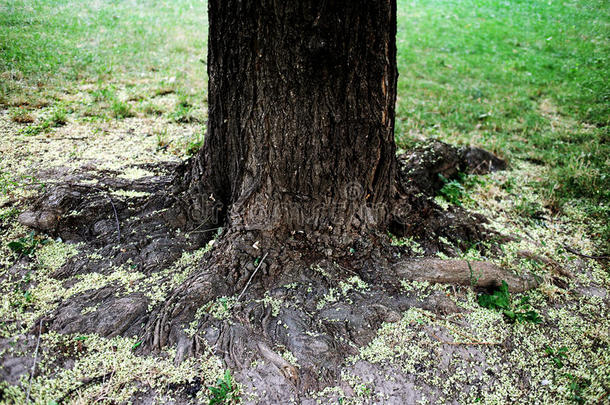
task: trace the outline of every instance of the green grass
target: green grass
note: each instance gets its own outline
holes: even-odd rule
[[[186,95],[203,104],[206,79],[205,65],[201,61],[206,53],[207,29],[207,5],[205,1],[182,0],[169,2],[156,0],[87,2],[72,0],[0,0],[0,105],[34,105],[41,99],[51,103],[61,101],[67,94],[90,93],[95,103],[106,88],[117,88],[118,103],[134,99],[134,94],[144,94],[147,99],[155,96],[155,90],[169,80]],[[108,118],[124,117],[126,110],[118,104],[111,103],[105,107]],[[86,99],[76,101],[84,109]]]
[[[485,147],[511,160],[524,159],[543,165],[549,170],[538,186],[548,205],[556,209],[569,199],[585,199],[592,205],[610,200],[609,144],[610,104],[610,3],[602,0],[573,1],[499,0],[439,0],[413,1],[399,0],[398,64],[400,72],[397,111],[397,143],[403,147],[411,146],[415,137],[425,138],[436,137],[454,143],[471,143]]]
[[[602,223],[610,223],[610,145],[610,2],[599,0],[398,0],[398,62],[399,72],[396,132],[397,145],[404,150],[422,139],[437,138],[453,143],[477,145],[491,150],[515,164],[522,160],[540,165],[544,174],[531,181],[543,206],[558,214],[566,204],[577,207],[586,217]],[[50,106],[43,118],[63,110],[63,115],[30,124],[28,132],[48,131],[62,121],[123,119],[135,115],[159,117],[182,124],[205,122],[207,7],[206,1],[180,0],[169,2],[156,0],[89,2],[71,0],[0,0],[0,104],[14,111],[15,120],[28,120],[31,112]],[[610,227],[596,231],[599,239],[610,239]],[[173,97],[172,105],[163,102],[163,97]]]

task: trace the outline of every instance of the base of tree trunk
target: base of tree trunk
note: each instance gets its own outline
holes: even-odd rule
[[[415,238],[429,257],[415,258],[409,248],[392,246],[385,230],[352,235],[348,245],[331,236],[296,232],[288,235],[223,227],[212,218],[201,218],[192,226],[193,208],[210,204],[203,189],[193,190],[191,178],[201,171],[197,159],[167,170],[168,175],[137,182],[120,181],[99,177],[95,186],[87,175],[52,188],[19,217],[22,223],[68,241],[81,242],[80,252],[52,276],[58,279],[94,272],[104,273],[121,266],[167,281],[173,277],[170,270],[185,251],[192,252],[209,244],[216,234],[213,245],[181,282],[174,283],[157,303],[146,291],[117,293],[117,285],[86,291],[67,300],[45,319],[43,329],[66,333],[97,333],[103,336],[142,336],[145,344],[138,350],[149,353],[168,345],[177,345],[177,361],[204,352],[208,346],[224,359],[242,384],[267,392],[266,401],[275,402],[306,391],[323,388],[337,380],[340,368],[348,356],[373,339],[381,323],[399,321],[402,312],[413,306],[444,314],[457,311],[453,302],[442,294],[432,294],[422,300],[402,289],[403,279],[468,285],[485,290],[506,281],[512,291],[523,291],[538,285],[532,277],[515,275],[487,262],[443,261],[430,256],[437,252],[455,256],[455,247],[469,247],[494,237],[500,242],[508,238],[485,229],[485,219],[456,206],[442,209],[432,199],[444,184],[439,174],[450,180],[460,172],[481,173],[505,168],[504,162],[487,152],[474,148],[456,148],[438,141],[400,156],[390,232]],[[81,309],[98,304],[98,311],[83,314]],[[116,189],[152,193],[146,197]]]

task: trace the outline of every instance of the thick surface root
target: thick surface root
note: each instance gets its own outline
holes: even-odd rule
[[[492,289],[500,286],[502,281],[506,281],[510,292],[523,292],[534,288],[539,285],[541,281],[528,274],[521,276],[516,275],[499,266],[489,262],[457,260],[445,260],[433,258],[423,258],[404,261],[394,264],[389,274],[400,279],[469,286],[482,289]]]
[[[513,275],[490,263],[430,258],[409,259],[409,250],[391,245],[384,232],[350,238],[349,247],[324,235],[293,234],[284,236],[227,229],[220,233],[211,250],[199,257],[191,268],[182,269],[179,259],[184,252],[201,251],[223,224],[215,215],[227,209],[216,201],[214,192],[194,179],[204,171],[203,167],[176,167],[177,175],[131,182],[94,179],[83,177],[51,189],[19,217],[22,223],[70,242],[81,242],[80,252],[50,276],[69,284],[74,275],[136,273],[167,287],[158,298],[149,291],[132,291],[130,282],[119,279],[101,288],[89,288],[69,297],[45,318],[44,329],[66,333],[95,333],[105,336],[142,336],[141,352],[154,352],[166,346],[176,346],[176,361],[206,352],[210,347],[248,390],[259,393],[257,401],[275,404],[336,383],[348,357],[372,340],[382,322],[399,322],[402,313],[413,306],[442,314],[458,311],[454,303],[443,294],[432,293],[422,300],[401,288],[401,279],[491,288],[506,280],[512,292],[523,291],[538,285],[532,277]],[[449,179],[461,172],[481,173],[506,167],[503,161],[474,147],[458,149],[438,142],[401,156],[396,185],[396,205],[390,230],[398,236],[412,236],[423,245],[427,254],[438,252],[455,253],[438,241],[443,237],[459,246],[468,246],[493,235],[483,227],[484,220],[457,207],[445,211],[432,200],[443,184],[439,174]],[[184,278],[173,279],[177,270],[183,271]],[[96,311],[85,310],[96,305]]]

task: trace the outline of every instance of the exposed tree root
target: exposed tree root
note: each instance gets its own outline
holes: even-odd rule
[[[194,270],[150,309],[150,299],[142,292],[129,292],[114,284],[73,295],[46,317],[45,328],[65,333],[97,333],[103,336],[140,335],[145,343],[140,350],[150,353],[170,344],[177,346],[176,361],[203,353],[209,346],[235,371],[241,384],[266,392],[261,402],[277,402],[335,382],[347,357],[372,340],[382,322],[396,322],[409,307],[419,307],[439,313],[457,312],[455,303],[442,294],[433,293],[423,300],[401,288],[401,279],[491,288],[506,280],[511,291],[521,292],[539,284],[533,277],[514,275],[491,263],[431,258],[409,259],[409,250],[391,246],[385,232],[348,236],[348,244],[327,235],[298,233],[279,235],[264,231],[225,229]],[[226,210],[210,187],[195,180],[204,172],[197,161],[175,168],[177,176],[128,182],[102,181],[91,187],[85,177],[51,189],[20,217],[20,222],[68,241],[83,242],[81,252],[51,276],[69,283],[72,275],[102,273],[124,266],[150,276],[170,267],[182,253],[203,247],[223,224],[222,215]],[[456,246],[465,247],[496,236],[484,228],[485,219],[468,213],[458,206],[445,211],[432,200],[444,183],[438,174],[450,179],[459,172],[478,173],[504,168],[506,164],[489,153],[473,148],[459,149],[437,142],[400,157],[400,168],[396,183],[396,202],[390,230],[400,236],[413,236],[430,255],[436,252],[457,253],[440,241],[441,235]],[[141,197],[114,193],[117,189],[152,192],[150,197]],[[82,311],[95,303],[99,308],[93,312]]]
[[[434,258],[426,258],[422,259],[414,259],[397,263],[392,268],[391,275],[402,279],[469,286],[488,289],[500,286],[502,281],[507,282],[510,292],[521,292],[529,290],[539,285],[540,281],[529,275],[518,276],[501,267],[489,262],[457,260],[445,260]]]
[[[434,198],[444,185],[444,179],[448,180],[455,179],[459,173],[476,174],[483,174],[493,171],[506,169],[506,163],[490,153],[478,148],[470,147],[458,148],[435,140],[425,146],[398,156],[399,167],[395,184],[397,188],[396,201],[390,228],[391,233],[400,236],[411,236],[422,245],[427,255],[431,255],[437,252],[443,252],[449,255],[456,255],[453,245],[465,250],[480,241],[494,238],[501,240],[507,239],[484,228],[487,221],[483,216],[470,213],[459,206],[451,206],[445,210],[435,202]],[[451,242],[452,246],[447,245],[443,240]]]

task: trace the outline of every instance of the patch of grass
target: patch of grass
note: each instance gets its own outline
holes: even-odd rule
[[[11,114],[11,119],[12,121],[17,123],[24,124],[32,123],[36,120],[34,118],[29,111],[22,107],[11,110],[10,116]]]
[[[34,136],[47,131],[51,128],[50,121],[45,120],[39,124],[30,125],[22,130],[21,133],[27,136]]]
[[[113,117],[117,119],[122,119],[132,117],[134,116],[133,110],[132,112],[131,107],[127,102],[125,102],[118,100],[114,100],[111,107],[112,109]]]
[[[83,92],[91,93],[94,103],[107,103],[99,116],[114,116],[111,93],[144,101],[150,96],[188,91],[203,94],[207,81],[206,67],[199,61],[205,53],[207,36],[207,3],[203,1],[177,0],[170,3],[160,0],[145,0],[137,2],[82,2],[75,0],[16,0],[0,2],[0,104],[10,106],[30,105],[42,93],[49,95],[50,101],[61,101]],[[96,83],[104,89],[91,92],[90,88]],[[88,108],[84,103],[76,102],[75,109]],[[163,34],[158,30],[163,26]]]
[[[528,160],[542,166],[545,174],[532,184],[541,198],[540,203],[558,212],[568,203],[579,199],[583,206],[594,207],[610,199],[609,131],[610,117],[610,38],[608,34],[610,3],[602,0],[548,1],[463,0],[398,0],[397,56],[399,70],[396,133],[398,148],[408,149],[416,139],[438,138],[451,143],[474,144],[490,150],[511,161]]]

